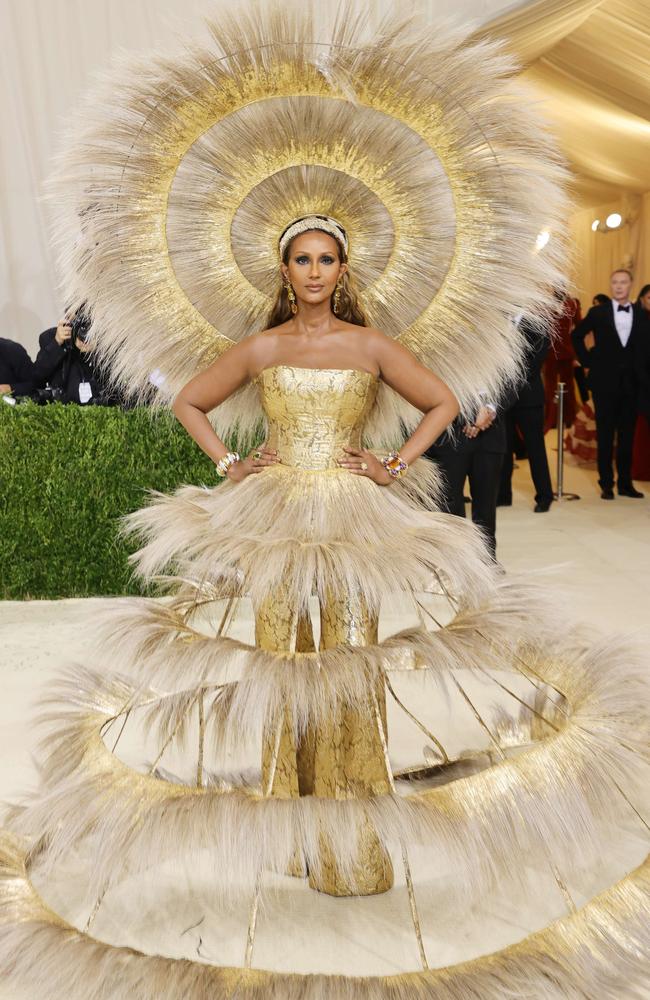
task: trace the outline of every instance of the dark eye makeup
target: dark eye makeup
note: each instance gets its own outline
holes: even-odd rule
[[[335,262],[333,256],[326,254],[320,258],[321,262],[325,264],[331,264]],[[295,262],[299,264],[308,263],[309,261],[309,257],[303,254],[296,257]]]

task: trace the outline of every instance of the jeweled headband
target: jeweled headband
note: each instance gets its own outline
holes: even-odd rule
[[[314,230],[323,231],[333,236],[342,247],[347,257],[348,251],[348,241],[346,232],[342,225],[333,218],[326,216],[311,215],[296,220],[289,225],[280,236],[279,243],[279,249],[280,257],[283,257],[286,247],[293,238],[301,233]]]

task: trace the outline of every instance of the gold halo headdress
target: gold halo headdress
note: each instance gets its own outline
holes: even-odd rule
[[[264,326],[277,285],[277,240],[287,220],[322,214],[339,221],[351,238],[350,262],[369,323],[401,341],[452,386],[464,409],[473,406],[481,389],[495,395],[517,376],[522,347],[510,317],[551,302],[550,289],[565,277],[563,166],[555,146],[530,97],[512,83],[516,68],[496,43],[466,41],[417,21],[391,15],[368,41],[367,10],[353,0],[321,13],[329,22],[319,28],[301,8],[273,1],[222,8],[210,26],[211,46],[170,59],[122,62],[90,96],[72,128],[72,139],[51,183],[66,300],[91,303],[97,351],[122,389],[137,398],[147,392],[152,369],[166,376],[157,402],[168,404],[183,384],[237,341]],[[418,416],[382,384],[370,441],[393,437],[399,416],[409,427]],[[260,418],[255,391],[247,386],[213,413],[215,425],[223,433],[236,422],[246,430]],[[542,230],[553,233],[542,252],[535,245]]]

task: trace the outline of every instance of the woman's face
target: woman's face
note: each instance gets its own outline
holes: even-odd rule
[[[643,309],[650,312],[650,291],[648,291],[640,298],[640,302]]]
[[[282,264],[282,274],[291,284],[298,300],[310,305],[316,305],[329,300],[335,290],[338,279],[347,269],[347,265],[340,262],[338,245],[335,238],[324,232],[314,230],[298,235],[291,243],[287,264]]]

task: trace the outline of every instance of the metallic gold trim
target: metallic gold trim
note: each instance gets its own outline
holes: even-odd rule
[[[429,969],[429,965],[423,940],[417,904],[408,855],[405,845],[402,842],[402,856],[411,914],[417,941],[422,966],[425,970]]]
[[[201,789],[203,785],[204,752],[205,736],[205,725],[204,702],[205,691],[202,687],[197,700],[198,706],[199,745],[198,750],[196,786]]]
[[[261,870],[256,880],[255,889],[248,922],[246,946],[245,952],[244,967],[247,969],[251,968],[259,905],[261,894],[262,874]]]

